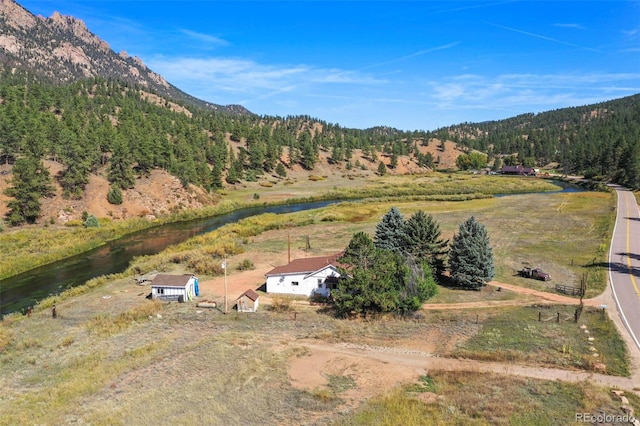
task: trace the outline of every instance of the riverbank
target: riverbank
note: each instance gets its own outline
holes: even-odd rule
[[[374,177],[356,186],[348,177],[334,176],[324,178],[320,181],[296,182],[288,185],[261,187],[257,183],[225,194],[219,204],[200,209],[181,212],[155,219],[136,218],[117,221],[107,217],[99,218],[100,228],[86,228],[75,222],[68,226],[46,224],[42,226],[30,226],[19,229],[10,229],[0,233],[0,244],[3,248],[3,255],[0,261],[0,280],[22,273],[31,269],[80,254],[133,233],[170,223],[181,222],[223,214],[249,207],[260,206],[264,207],[327,200],[346,200],[376,198],[383,201],[409,199],[419,200],[458,201],[487,197],[498,194],[552,191],[558,188],[546,180],[487,176],[431,174],[427,175]]]

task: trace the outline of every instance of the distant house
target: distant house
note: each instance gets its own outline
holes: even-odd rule
[[[259,295],[253,290],[249,289],[238,297],[236,306],[238,312],[257,312],[259,304]]]
[[[329,296],[332,289],[335,289],[340,275],[337,268],[338,262],[335,260],[342,255],[342,253],[330,256],[296,259],[286,265],[276,267],[266,274],[266,291],[269,293],[275,293],[308,296],[316,295]]]
[[[151,287],[152,291],[151,295],[152,299],[158,299],[168,301],[175,301],[184,302],[190,300],[199,295],[198,278],[190,274],[179,275],[161,274],[157,274],[151,283]]]
[[[529,167],[525,167],[521,165],[517,165],[515,166],[503,166],[500,172],[501,174],[512,175],[518,175],[535,176],[537,173],[537,169]]]

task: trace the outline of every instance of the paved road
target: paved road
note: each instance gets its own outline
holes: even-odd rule
[[[613,296],[624,324],[636,345],[640,350],[640,215],[636,200],[632,192],[622,187],[614,186],[618,196],[616,224],[614,230],[609,257],[609,275]]]

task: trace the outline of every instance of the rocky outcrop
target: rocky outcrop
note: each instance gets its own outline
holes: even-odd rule
[[[206,103],[187,94],[170,84],[160,75],[149,69],[141,59],[123,52],[117,53],[110,48],[109,44],[90,31],[82,20],[55,12],[48,18],[34,15],[13,0],[0,0],[0,71],[4,69],[12,72],[22,70],[52,83],[63,84],[86,78],[95,77],[119,80],[143,88],[147,91],[178,102],[239,114],[250,113],[245,108],[236,106],[229,107]]]

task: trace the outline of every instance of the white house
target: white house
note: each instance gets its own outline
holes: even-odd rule
[[[342,253],[331,256],[296,259],[286,265],[276,267],[266,274],[266,289],[267,293],[275,293],[308,296],[316,295],[329,296],[332,289],[336,288],[337,283],[340,273],[338,272],[336,258],[340,257]]]
[[[184,302],[190,300],[199,295],[198,278],[190,274],[179,275],[157,274],[151,283],[152,295],[152,299],[157,299],[171,301],[177,301]]]

